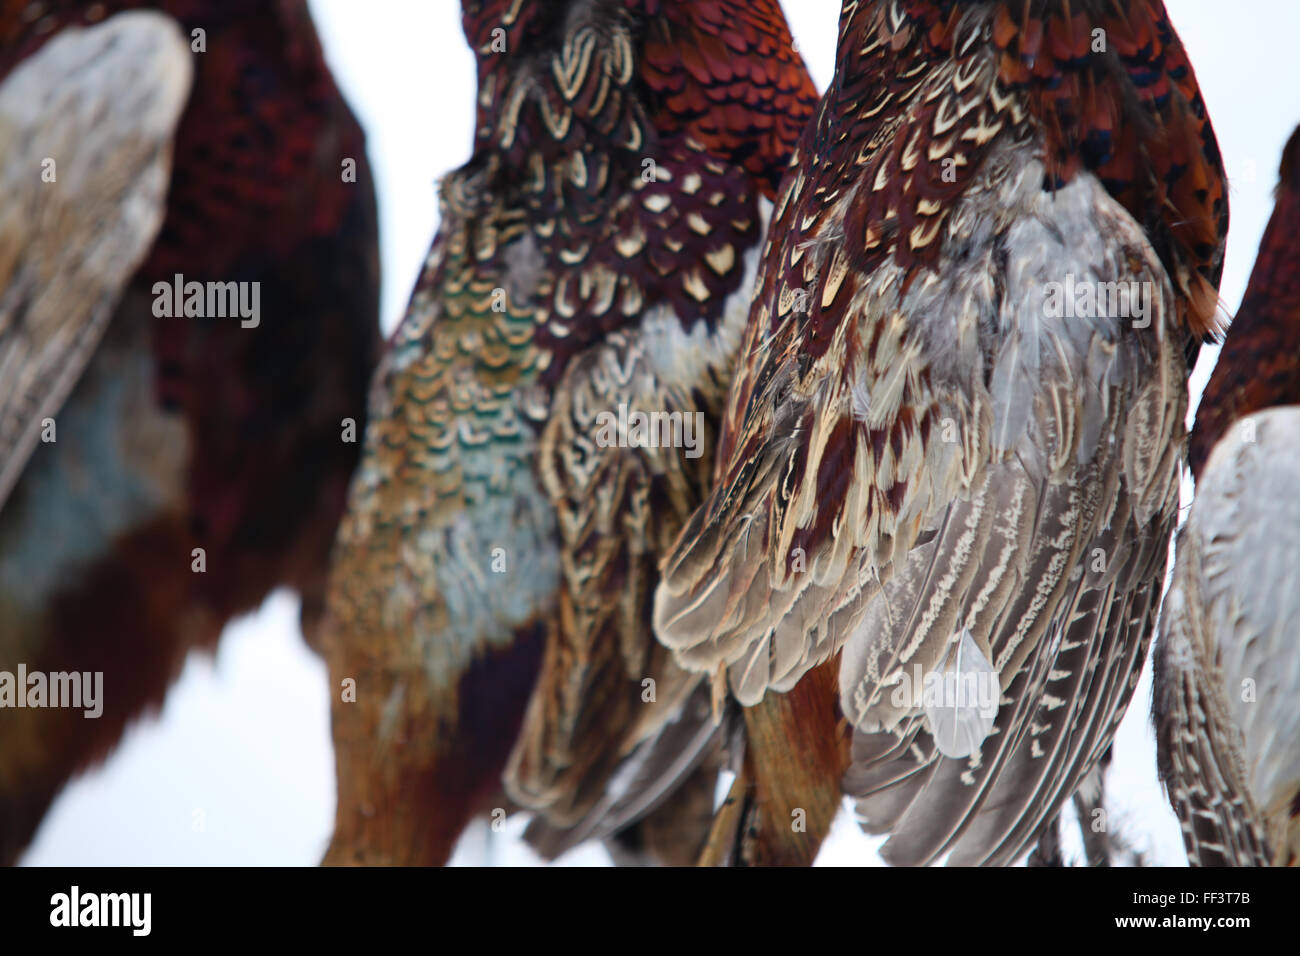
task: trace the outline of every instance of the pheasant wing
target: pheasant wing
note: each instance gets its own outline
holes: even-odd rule
[[[1300,471],[1295,450],[1300,434],[1300,416],[1294,406],[1268,409],[1235,426],[1215,447],[1198,482],[1196,500],[1179,538],[1174,576],[1165,605],[1155,660],[1154,711],[1161,776],[1182,826],[1189,861],[1198,865],[1268,865],[1276,855],[1283,863],[1295,850],[1294,800],[1300,765],[1294,742],[1300,726],[1293,700],[1300,673],[1290,646],[1298,615],[1294,556],[1300,545],[1300,505],[1289,491]],[[1268,833],[1261,833],[1257,820],[1267,820]]]
[[[930,862],[951,849],[961,861],[1010,862],[1075,787],[1109,742],[1141,664],[1176,510],[1186,396],[1184,363],[1168,276],[1139,225],[1090,175],[1052,194],[1041,190],[1041,168],[1026,145],[1004,182],[978,181],[945,240],[979,261],[929,275],[892,260],[868,275],[852,273],[834,231],[786,247],[783,286],[790,288],[790,259],[820,260],[803,271],[813,303],[843,303],[826,346],[810,337],[819,318],[787,320],[764,342],[753,331],[773,325],[763,312],[750,327],[751,367],[730,410],[742,418],[720,481],[669,557],[655,610],[659,634],[689,667],[708,672],[727,667],[733,694],[749,706],[770,689],[785,690],[842,647],[840,704],[859,733],[847,784],[872,828],[896,834],[885,854],[896,862]],[[962,753],[939,751],[925,718],[924,682],[951,669],[969,639],[998,676],[1000,700],[991,734]],[[1096,288],[1129,283],[1152,294],[1139,328],[1116,316],[1053,318],[1046,291],[1067,273]],[[964,233],[1000,216],[1007,232],[981,249]]]
[[[151,246],[162,221],[170,171],[172,137],[189,93],[192,71],[188,48],[172,19],[148,12],[123,13],[91,28],[67,28],[15,68],[0,87],[0,181],[6,200],[0,207],[0,506],[13,488],[41,434],[43,420],[56,414],[99,342],[123,288]]]

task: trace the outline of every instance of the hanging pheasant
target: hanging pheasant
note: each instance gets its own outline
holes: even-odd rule
[[[304,1],[176,0],[158,3],[0,2],[0,576],[0,673],[102,672],[101,715],[87,719],[81,709],[21,708],[0,689],[0,859],[12,863],[66,779],[112,749],[129,720],[160,701],[190,648],[213,645],[227,620],[256,608],[272,589],[288,585],[303,594],[303,628],[313,637],[321,611],[329,551],[359,447],[347,434],[364,426],[366,383],[378,350],[376,219],[362,133],[332,81]],[[31,696],[35,684],[9,691]]]
[[[1187,356],[1214,328],[1227,206],[1221,161],[1191,67],[1160,1],[1091,0],[845,0],[836,76],[800,146],[777,208],[724,425],[714,487],[666,563],[655,606],[656,631],[686,668],[710,675],[745,707],[751,747],[709,853],[722,862],[804,862],[814,855],[838,804],[838,770],[868,831],[892,834],[881,852],[893,864],[1006,864],[1018,859],[1105,752],[1136,683],[1156,613],[1184,458]],[[837,704],[853,734],[851,755],[840,751]]]
[[[765,214],[816,95],[775,0],[464,0],[462,22],[478,63],[478,114],[473,157],[442,185],[442,224],[410,306],[377,376],[364,455],[340,537],[330,599],[329,649],[339,790],[337,829],[326,862],[442,863],[471,817],[520,804],[537,815],[529,838],[549,857],[580,841],[621,834],[613,849],[632,859],[689,862],[710,821],[721,731],[713,724],[708,692],[653,641],[648,620],[658,561],[705,493],[723,397],[743,329]]]
[[[1300,861],[1300,743],[1300,662],[1293,647],[1300,622],[1300,595],[1293,578],[1300,561],[1300,509],[1294,495],[1300,476],[1300,292],[1300,128],[1284,149],[1275,211],[1267,226],[1248,288],[1201,401],[1191,440],[1191,464],[1197,479],[1196,498],[1179,538],[1173,582],[1164,604],[1155,658],[1154,711],[1161,777],[1181,823],[1189,861],[1200,866],[1294,864]]]

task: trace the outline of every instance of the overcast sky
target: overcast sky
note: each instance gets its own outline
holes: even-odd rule
[[[260,612],[230,627],[216,656],[192,656],[159,717],[137,724],[109,762],[68,787],[45,822],[25,862],[44,864],[311,864],[317,861],[329,837],[335,802],[325,669],[300,641],[293,597],[274,595]],[[379,193],[385,277],[383,311],[386,332],[397,322],[437,224],[435,181],[467,158],[472,133],[473,69],[453,0],[312,0],[328,58],[366,130]],[[1285,0],[1167,0],[1168,8],[1192,58],[1222,148],[1231,184],[1231,228],[1221,297],[1230,310],[1240,301],[1268,214],[1281,148],[1300,118],[1300,83],[1295,82],[1295,38],[1300,35],[1300,4]],[[1183,863],[1178,829],[1156,783],[1148,724],[1149,680],[1144,678],[1118,738],[1116,764],[1109,778],[1112,817],[1157,863]],[[798,0],[786,4],[794,33],[816,81],[822,89],[832,76],[839,0]],[[818,863],[871,863],[870,844],[843,815]],[[530,859],[509,836],[488,841],[473,832],[458,856],[460,862],[526,862]],[[1198,396],[1215,355],[1206,349],[1192,381]],[[600,851],[574,853],[566,862],[601,862]]]

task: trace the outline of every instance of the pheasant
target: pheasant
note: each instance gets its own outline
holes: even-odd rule
[[[1181,824],[1189,862],[1198,866],[1297,864],[1300,854],[1300,711],[1294,703],[1300,688],[1300,667],[1292,646],[1300,612],[1294,576],[1300,554],[1300,511],[1293,494],[1300,477],[1300,290],[1300,128],[1284,148],[1275,210],[1266,229],[1248,287],[1200,404],[1191,439],[1190,462],[1197,481],[1195,500],[1178,540],[1173,582],[1164,604],[1155,656],[1154,712],[1161,778]]]
[[[88,720],[81,709],[22,708],[0,693],[0,862],[14,861],[66,779],[109,752],[129,721],[160,702],[190,648],[213,646],[227,620],[253,609],[276,587],[292,587],[303,595],[302,624],[312,640],[319,624],[331,546],[360,444],[348,432],[364,427],[366,385],[379,351],[376,211],[361,131],[332,80],[304,1],[172,0],[156,3],[0,2],[0,532],[0,673],[8,674],[102,673],[102,713]],[[8,688],[30,698],[34,687]]]
[[[441,183],[441,226],[404,318],[376,375],[364,453],[340,533],[330,593],[327,636],[340,805],[327,863],[444,863],[470,819],[523,807],[535,815],[527,837],[547,858],[585,840],[608,840],[618,860],[689,863],[709,825],[723,729],[714,726],[707,688],[674,665],[649,632],[649,614],[658,561],[705,492],[723,398],[744,323],[766,212],[816,95],[775,0],[463,0],[463,28],[478,60],[478,111],[472,158]]]
[[[1159,0],[845,0],[835,79],[796,151],[796,169],[779,198],[723,426],[713,486],[665,563],[653,610],[656,632],[680,663],[744,706],[749,749],[708,847],[714,862],[805,863],[814,856],[844,793],[853,797],[864,829],[890,835],[881,852],[890,864],[1010,864],[1020,857],[1103,756],[1136,684],[1154,621],[1179,499],[1189,354],[1213,333],[1228,209],[1222,163],[1190,63]]]

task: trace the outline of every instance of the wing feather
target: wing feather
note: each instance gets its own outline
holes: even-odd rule
[[[1184,438],[1185,370],[1170,280],[1138,224],[1088,175],[1052,195],[1041,192],[1041,170],[1024,155],[998,170],[1008,183],[987,208],[956,212],[946,240],[967,250],[960,230],[988,215],[1007,225],[1001,244],[990,243],[990,261],[939,276],[906,273],[889,263],[862,277],[836,340],[819,361],[800,356],[796,322],[786,322],[765,345],[776,371],[759,373],[721,481],[667,563],[656,606],[657,631],[686,665],[706,672],[727,664],[733,693],[744,705],[791,686],[813,665],[841,649],[841,705],[855,727],[854,762],[844,782],[871,830],[893,834],[883,852],[891,862],[1012,863],[1101,757],[1127,704],[1146,648],[1174,521]],[[904,683],[942,672],[966,631],[998,671],[1000,708],[991,733],[969,758],[945,758],[935,748],[919,697],[895,694]],[[1135,282],[1151,293],[1151,327],[1140,333],[1119,316],[1051,317],[1043,290],[1068,270],[1082,283]]]
[[[1259,412],[1230,429],[1209,455],[1187,523],[1179,537],[1174,577],[1166,602],[1155,661],[1154,715],[1162,781],[1181,824],[1190,863],[1194,865],[1264,865],[1300,857],[1300,831],[1296,811],[1300,782],[1300,750],[1295,745],[1300,726],[1294,702],[1300,674],[1293,648],[1300,603],[1295,556],[1300,549],[1300,506],[1291,490],[1300,474],[1300,407],[1286,406]]]
[[[639,331],[617,333],[573,361],[556,393],[540,445],[538,469],[557,514],[563,545],[563,624],[553,636],[506,775],[507,787],[517,801],[545,817],[531,834],[537,848],[550,856],[588,838],[605,838],[652,810],[717,750],[721,739],[698,675],[683,670],[645,628],[659,560],[701,498],[708,473],[706,456],[689,457],[672,445],[628,446],[613,434],[612,408],[626,407],[629,415],[646,411],[716,420],[717,409],[698,409],[697,396],[722,393],[721,384],[706,382],[712,370],[687,390],[658,375],[649,338]],[[695,434],[700,448],[712,446],[710,434]],[[602,422],[612,430],[602,440]]]
[[[148,12],[128,12],[89,28],[67,27],[11,72],[0,88],[0,222],[0,507],[12,490],[40,436],[43,420],[57,413],[99,343],[123,289],[150,248],[162,222],[170,173],[172,139],[189,92],[193,72],[187,45],[171,18]]]

